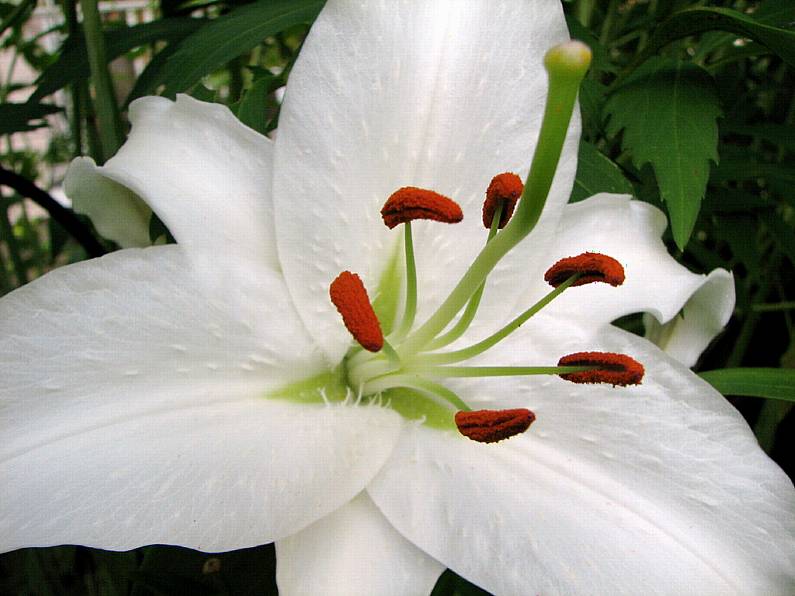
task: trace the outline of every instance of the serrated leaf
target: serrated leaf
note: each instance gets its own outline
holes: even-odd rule
[[[202,19],[184,18],[169,18],[121,29],[112,30],[105,32],[107,60],[116,58],[137,47],[157,41],[178,41],[199,28],[206,22]],[[46,69],[35,82],[37,89],[30,98],[35,101],[56,92],[70,83],[90,77],[90,70],[86,48],[82,36],[69,37],[59,51],[57,60]]]
[[[622,85],[613,92],[605,104],[605,111],[611,115],[607,128],[609,135],[615,135],[623,129],[622,147],[631,152],[633,161],[639,169],[648,162],[654,170],[662,199],[667,205],[674,239],[679,249],[684,249],[695,224],[708,181],[710,160],[717,163],[718,129],[716,119],[723,114],[713,79],[701,68],[692,64],[655,56],[625,79]]]
[[[725,395],[760,397],[790,401],[795,401],[795,370],[789,369],[765,368],[729,368],[703,372],[699,375],[720,392]]]
[[[164,95],[170,96],[188,89],[206,75],[218,69],[234,58],[252,49],[265,38],[298,24],[312,22],[324,4],[323,0],[260,0],[252,4],[243,6],[213,21],[183,40],[178,51],[165,63],[162,79],[166,86]]]
[[[633,194],[633,188],[616,164],[603,154],[596,147],[582,140],[579,146],[577,171],[574,184],[569,202],[577,202],[601,192],[606,192],[622,194]]]
[[[58,106],[34,103],[2,103],[0,106],[0,135],[9,134],[15,132],[22,132],[36,129],[47,124],[43,119],[46,115],[57,113],[62,110]]]
[[[755,40],[777,54],[789,64],[795,67],[795,32],[773,26],[737,11],[728,8],[704,7],[683,10],[675,14],[656,28],[648,43],[641,54],[636,60],[636,64],[643,62],[646,58],[657,54],[662,47],[678,39],[707,31],[720,30],[731,32],[737,35]],[[772,8],[763,15],[767,22],[788,15],[787,10],[778,11]]]

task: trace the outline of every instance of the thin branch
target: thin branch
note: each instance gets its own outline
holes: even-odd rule
[[[0,165],[0,185],[6,186],[12,189],[22,196],[31,199],[47,211],[53,219],[63,227],[85,250],[88,255],[92,257],[102,256],[107,252],[84,224],[78,219],[73,211],[64,207],[46,192],[27,179],[12,171],[7,170]]]

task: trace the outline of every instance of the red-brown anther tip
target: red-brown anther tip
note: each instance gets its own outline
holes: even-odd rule
[[[523,182],[516,174],[510,173],[503,173],[497,175],[492,179],[486,192],[486,198],[483,207],[483,224],[487,229],[491,228],[493,218],[496,210],[501,201],[504,201],[504,206],[500,216],[499,229],[502,229],[509,221],[513,213],[517,202],[523,191]]]
[[[403,187],[394,192],[388,199],[381,210],[381,214],[384,222],[390,229],[400,224],[419,219],[433,220],[445,223],[459,223],[463,218],[463,214],[459,205],[448,197],[432,191],[415,187]]]
[[[607,283],[615,287],[621,285],[625,279],[624,268],[616,259],[599,253],[586,252],[577,256],[561,259],[546,272],[544,278],[551,286],[557,287],[573,275],[578,273],[582,275],[571,286],[578,286],[596,282]]]
[[[522,409],[460,411],[455,414],[455,422],[460,433],[472,440],[484,443],[491,443],[500,441],[522,433],[528,429],[535,419],[535,415],[530,410]]]
[[[380,324],[371,304],[366,290],[359,276],[348,271],[343,271],[330,285],[329,292],[331,300],[340,314],[347,329],[358,343],[368,351],[377,352],[383,347],[384,339]]]
[[[562,379],[577,383],[606,383],[623,386],[641,384],[645,371],[643,365],[627,355],[615,353],[597,352],[581,352],[562,357],[558,362],[558,366],[594,366],[599,368],[590,371],[559,374]]]

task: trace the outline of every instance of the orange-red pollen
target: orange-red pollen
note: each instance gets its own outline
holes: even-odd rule
[[[522,433],[528,429],[535,419],[535,414],[528,409],[519,409],[493,410],[460,411],[455,414],[455,422],[460,433],[470,439],[481,443],[491,443],[500,441]]]
[[[558,363],[559,366],[591,366],[598,367],[593,370],[582,372],[559,374],[562,379],[577,383],[606,383],[623,386],[640,384],[645,373],[643,365],[627,355],[615,353],[599,352],[581,352],[568,355],[561,358]]]
[[[372,352],[380,351],[384,343],[384,339],[380,324],[371,304],[365,287],[359,276],[348,271],[343,271],[331,284],[329,290],[330,298],[342,317],[345,326],[357,342],[365,349]]]
[[[578,286],[596,282],[608,283],[613,286],[619,286],[624,282],[625,278],[624,268],[616,259],[599,253],[586,252],[577,256],[561,259],[546,272],[544,278],[551,286],[557,287],[578,272],[581,276],[571,285]]]
[[[382,208],[381,213],[384,223],[391,229],[400,224],[419,219],[433,220],[445,223],[459,223],[463,218],[463,214],[459,205],[451,199],[436,192],[415,187],[403,187],[394,192],[388,199]]]
[[[501,229],[506,225],[512,216],[517,202],[523,191],[523,182],[516,174],[510,173],[504,173],[496,175],[492,180],[486,192],[486,198],[483,207],[483,224],[487,229],[491,228],[493,218],[496,210],[500,203],[504,204],[501,214],[498,228]]]

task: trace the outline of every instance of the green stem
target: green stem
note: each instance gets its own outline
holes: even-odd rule
[[[555,375],[596,370],[594,366],[563,366],[541,367],[518,367],[496,366],[472,367],[440,366],[420,366],[411,366],[408,372],[414,372],[438,378],[500,377],[509,376]]]
[[[452,320],[482,284],[490,272],[507,253],[531,232],[540,217],[555,174],[575,103],[580,83],[590,63],[590,53],[586,46],[578,42],[571,42],[555,47],[547,53],[544,62],[549,75],[549,88],[544,116],[530,170],[516,211],[511,221],[480,253],[448,297],[431,317],[413,334],[409,336],[399,350],[402,355],[412,355],[419,351],[438,335]]]
[[[473,295],[468,302],[463,314],[454,327],[428,344],[426,350],[435,350],[446,346],[452,343],[460,337],[468,329],[476,314],[485,288],[485,281]],[[504,206],[504,201],[500,201],[495,211],[487,240],[487,244],[494,238],[499,228],[499,224]]]
[[[83,16],[83,26],[92,79],[94,87],[96,111],[99,122],[99,131],[104,157],[109,158],[113,156],[121,145],[122,135],[117,105],[110,76],[107,65],[105,42],[97,0],[80,0]]]
[[[471,346],[456,351],[436,354],[423,354],[422,363],[435,364],[445,364],[457,362],[469,359],[486,351],[498,343],[513,332],[562,293],[578,279],[581,274],[575,274],[568,279],[498,331],[485,339]]]

